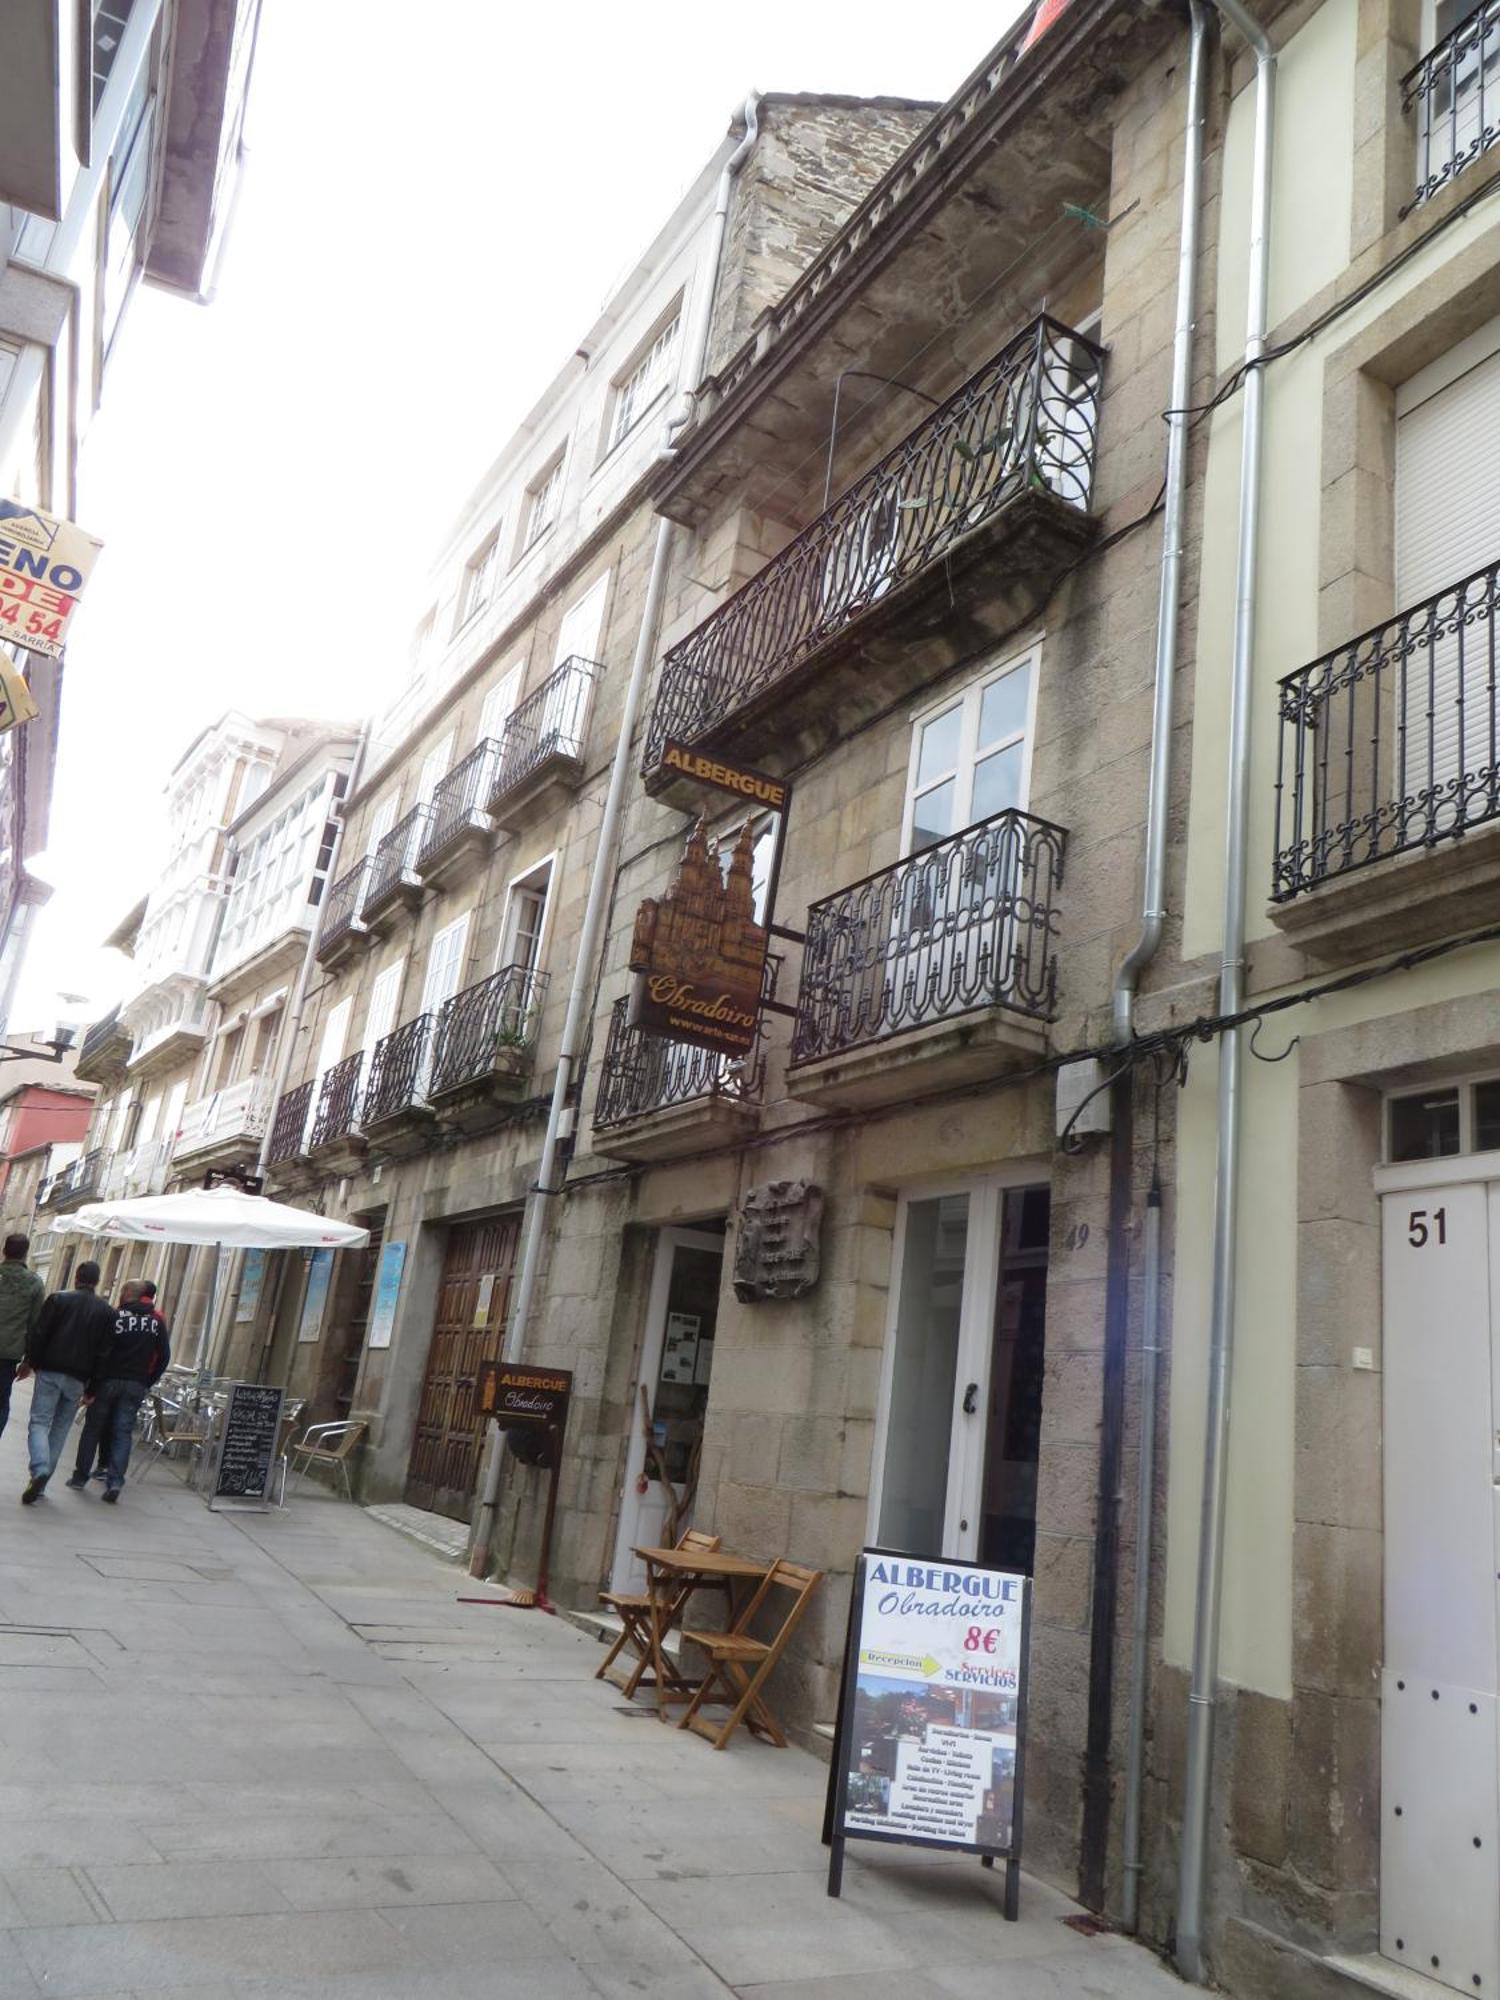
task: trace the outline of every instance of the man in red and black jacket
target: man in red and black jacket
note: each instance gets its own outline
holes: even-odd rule
[[[170,1351],[165,1322],[143,1295],[145,1287],[135,1280],[123,1285],[111,1335],[103,1350],[96,1375],[89,1385],[93,1397],[80,1442],[78,1459],[67,1486],[78,1491],[87,1485],[96,1452],[105,1460],[105,1503],[116,1504],[125,1481],[136,1419],[140,1406],[169,1363]]]

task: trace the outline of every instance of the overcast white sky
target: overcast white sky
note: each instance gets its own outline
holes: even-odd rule
[[[161,846],[161,785],[194,734],[225,709],[359,718],[400,670],[428,563],[464,497],[716,146],[749,87],[946,98],[999,37],[1020,6],[871,0],[855,11],[827,0],[765,0],[719,8],[668,0],[633,8],[589,0],[533,8],[502,0],[264,0],[245,175],[216,300],[205,310],[144,289],[136,297],[85,454],[80,523],[106,543],[70,646],[49,850],[34,865],[57,889],[39,920],[14,1019],[17,1028],[101,1013],[128,983],[128,965],[97,942],[148,888]]]

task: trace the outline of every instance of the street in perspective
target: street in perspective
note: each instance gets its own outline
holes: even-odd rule
[[[486,0],[294,0],[2,0],[0,37],[0,1695],[0,1997],[496,1995],[1137,1998],[1202,1986],[1251,2000],[1500,2000],[1500,507],[1500,0],[1003,0],[998,10],[798,7],[517,10]]]

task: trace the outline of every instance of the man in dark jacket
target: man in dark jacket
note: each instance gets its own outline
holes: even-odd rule
[[[136,1419],[141,1405],[169,1363],[170,1353],[165,1323],[144,1294],[148,1287],[131,1280],[121,1288],[119,1308],[95,1378],[89,1384],[93,1399],[84,1425],[74,1472],[67,1483],[74,1491],[86,1488],[96,1452],[104,1459],[106,1483],[103,1501],[115,1504],[125,1482]]]
[[[24,1380],[26,1340],[36,1327],[46,1289],[40,1277],[26,1267],[30,1241],[23,1233],[6,1236],[0,1266],[0,1434],[4,1431],[9,1412],[12,1386],[19,1370]]]
[[[42,1304],[35,1329],[26,1342],[26,1360],[35,1374],[28,1433],[30,1480],[22,1495],[22,1504],[31,1505],[42,1495],[60,1453],[77,1409],[99,1371],[99,1364],[113,1330],[115,1314],[107,1301],[98,1297],[99,1264],[87,1260],[77,1267],[74,1289],[49,1295]]]

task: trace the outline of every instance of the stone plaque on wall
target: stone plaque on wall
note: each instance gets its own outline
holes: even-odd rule
[[[824,1199],[821,1187],[801,1179],[774,1181],[749,1191],[741,1207],[734,1262],[733,1290],[741,1302],[797,1299],[809,1293],[817,1283],[820,1267],[820,1233]]]

